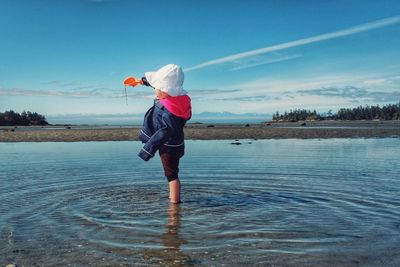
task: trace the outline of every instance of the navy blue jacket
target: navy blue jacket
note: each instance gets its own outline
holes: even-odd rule
[[[183,130],[186,120],[171,113],[160,103],[158,99],[154,99],[154,104],[145,114],[143,126],[141,130],[139,138],[145,145],[137,155],[146,161],[153,157],[158,150],[162,153],[171,153],[180,158],[184,155],[184,134]]]

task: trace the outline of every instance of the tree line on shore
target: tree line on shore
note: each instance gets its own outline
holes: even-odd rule
[[[355,108],[340,108],[337,113],[333,113],[330,109],[327,113],[319,113],[315,110],[297,109],[281,114],[277,112],[273,114],[272,121],[296,122],[297,121],[326,120],[376,120],[374,119],[383,120],[400,120],[400,103],[385,105],[381,107],[379,105],[373,106],[365,105],[367,106],[359,106]],[[47,125],[49,124],[44,116],[35,112],[24,111],[20,114],[12,110],[1,113],[0,111],[0,126],[15,126],[19,125],[23,126],[36,125]]]
[[[6,111],[3,113],[0,112],[0,126],[15,126],[19,125],[23,126],[36,125],[48,125],[48,123],[44,115],[39,114],[35,112],[25,111],[24,111],[20,114],[11,110],[10,111]]]
[[[373,106],[365,105],[367,106],[359,106],[355,108],[343,108],[339,109],[337,113],[332,113],[331,109],[326,113],[319,113],[315,110],[311,111],[311,110],[300,109],[290,110],[290,112],[285,112],[281,114],[277,111],[273,116],[272,120],[275,121],[293,122],[307,120],[305,121],[316,120],[382,120],[400,120],[400,102],[396,104],[391,104],[385,105],[381,107],[379,105]]]

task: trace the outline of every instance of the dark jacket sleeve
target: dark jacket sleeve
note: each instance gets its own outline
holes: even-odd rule
[[[143,160],[147,161],[154,156],[156,152],[169,138],[172,135],[173,131],[174,120],[173,116],[172,116],[167,113],[163,113],[162,118],[162,127],[154,133],[146,143],[139,153],[138,156],[142,158]]]
[[[146,77],[142,77],[141,79],[143,83],[143,85],[152,87],[148,81],[147,81]]]

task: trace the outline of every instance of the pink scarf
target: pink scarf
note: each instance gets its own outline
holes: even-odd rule
[[[158,100],[163,104],[163,105],[166,109],[174,115],[182,118],[188,121],[191,117],[191,100],[189,96],[187,95],[181,95],[183,96],[179,96],[173,97],[171,96],[167,98]]]

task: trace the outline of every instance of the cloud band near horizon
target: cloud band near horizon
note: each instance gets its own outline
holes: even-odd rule
[[[322,41],[328,40],[351,35],[368,31],[385,27],[393,25],[400,23],[400,16],[394,16],[387,18],[366,23],[358,25],[345,29],[337,31],[306,38],[270,46],[236,54],[204,62],[184,69],[185,72],[191,71],[204,68],[210,66],[220,64],[237,60],[253,56],[267,53],[286,49]]]

